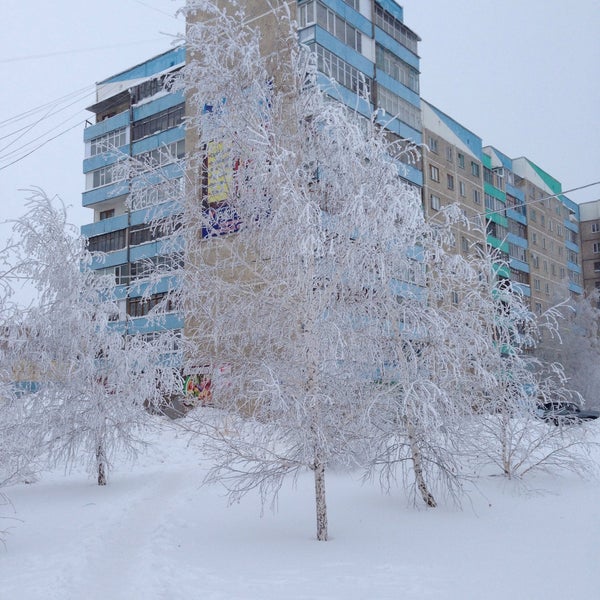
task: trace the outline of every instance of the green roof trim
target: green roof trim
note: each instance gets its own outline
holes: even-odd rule
[[[505,203],[506,203],[506,193],[500,190],[487,182],[484,182],[484,192],[488,194]]]
[[[528,159],[527,159],[529,163],[535,171],[546,184],[550,188],[554,194],[559,194],[562,190],[562,186],[560,182],[552,177],[546,172]]]
[[[492,169],[492,160],[490,156],[484,153],[482,153],[482,164],[489,169]]]

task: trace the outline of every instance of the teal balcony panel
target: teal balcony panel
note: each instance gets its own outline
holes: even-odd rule
[[[97,169],[117,162],[128,157],[129,145],[124,145],[124,146],[84,159],[83,164],[83,173],[85,174]]]
[[[129,189],[128,182],[125,180],[87,191],[82,194],[82,207],[91,207],[96,204],[112,198],[116,198],[120,196],[128,193]]]
[[[129,111],[125,111],[112,117],[105,119],[98,123],[89,126],[84,129],[83,136],[84,142],[100,137],[111,131],[129,126]]]
[[[575,293],[579,294],[583,294],[584,291],[582,286],[570,281],[569,284],[569,290]]]
[[[127,228],[128,222],[127,215],[121,215],[106,219],[96,222],[84,225],[81,228],[81,234],[87,238]]]
[[[527,273],[530,273],[530,269],[528,264],[520,260],[511,257],[509,260],[509,266],[519,271]]]
[[[376,67],[376,77],[378,82],[391,91],[411,104],[420,109],[420,99],[419,95],[380,69]]]
[[[528,221],[526,216],[518,212],[512,208],[507,208],[507,217],[522,224],[527,225]]]
[[[137,141],[132,144],[132,155],[134,156],[144,152],[150,151],[162,146],[181,140],[185,139],[185,125],[180,125],[180,126],[165,130]]]
[[[524,283],[518,282],[513,282],[512,284],[514,289],[519,293],[526,297],[531,297],[531,292],[530,285]]]
[[[528,242],[526,239],[509,232],[507,236],[507,241],[520,247],[523,248],[527,249],[528,247]]]
[[[184,96],[183,91],[178,91],[176,92],[172,92],[157,99],[134,107],[133,112],[133,120],[136,121],[140,120],[167,109],[178,105],[184,102]]]
[[[565,240],[565,246],[567,249],[572,251],[579,254],[580,250],[579,245],[568,240]]]
[[[93,270],[111,267],[127,263],[127,250],[125,249],[115,251],[96,255],[89,267]]]
[[[343,43],[334,36],[319,26],[316,25],[314,41],[324,48],[328,50],[370,78],[374,78],[374,63],[355,50]]]
[[[564,219],[564,224],[565,228],[576,233],[579,233],[579,229],[578,222],[573,222],[572,220],[567,218],[568,219]]]
[[[579,274],[583,273],[580,265],[567,261],[567,268],[571,271]]]

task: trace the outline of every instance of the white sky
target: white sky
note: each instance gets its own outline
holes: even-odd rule
[[[405,23],[421,36],[421,90],[423,97],[511,157],[526,155],[562,182],[565,190],[600,180],[600,35],[600,7],[597,0],[503,0],[404,0]],[[93,103],[93,83],[170,48],[173,35],[183,31],[183,21],[172,16],[184,0],[56,0],[52,2],[24,2],[20,0],[2,0],[2,35],[0,41],[0,167],[1,220],[22,214],[25,194],[18,190],[35,185],[60,196],[72,207],[71,220],[79,225],[90,220],[92,212],[80,207],[84,179],[81,172],[83,120],[90,115],[83,109]],[[40,112],[16,122],[11,118],[67,95],[74,104],[52,117]],[[49,138],[72,126],[76,127],[11,166],[7,164]],[[600,185],[568,196],[578,202],[600,198]],[[31,130],[8,136],[16,130],[33,124],[40,120]],[[38,141],[15,153],[10,152],[40,136]],[[85,88],[89,91],[85,98],[71,93]],[[0,244],[6,233],[0,228]]]

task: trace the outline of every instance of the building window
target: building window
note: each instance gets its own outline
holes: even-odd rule
[[[452,300],[452,304],[457,305],[459,304],[459,296],[458,292],[454,291],[453,290],[451,294]]]
[[[379,84],[377,86],[377,94],[378,106],[391,116],[400,120],[417,130],[421,129],[421,113],[420,109]]]
[[[539,269],[539,259],[538,255],[533,254],[531,255],[533,267],[537,269]]]
[[[545,293],[546,295],[550,295],[550,286],[547,282],[545,285]]]
[[[594,233],[598,233],[600,230],[600,223],[596,222],[591,224],[591,232]]]
[[[541,303],[537,302],[535,304],[535,311],[538,316],[542,314],[542,307]]]
[[[564,267],[560,267],[560,278],[562,281],[565,277],[565,269]]]
[[[446,159],[448,162],[452,162],[453,160],[453,150],[451,146],[446,146]]]
[[[432,165],[431,164],[429,168],[430,172],[430,178],[432,181],[439,182],[440,180],[440,175],[439,170],[436,166]]]
[[[465,158],[464,154],[460,153],[458,153],[457,155],[458,167],[464,169],[465,167]]]
[[[473,176],[479,178],[480,174],[480,166],[478,163],[471,161],[471,172]]]
[[[115,213],[115,209],[113,207],[112,209],[101,211],[99,215],[99,220],[101,221],[110,218],[114,217]]]
[[[318,69],[326,75],[352,91],[360,94],[364,96],[368,96],[372,87],[372,80],[357,69],[321,46],[317,44],[316,49]]]
[[[375,24],[398,42],[407,48],[415,54],[418,52],[418,37],[399,20],[383,9],[379,4],[375,4]]]
[[[466,197],[466,187],[464,182],[459,180],[459,192],[461,197]]]
[[[492,170],[484,166],[483,170],[483,174],[484,182],[485,182],[493,186],[494,184],[494,179]]]
[[[447,174],[447,186],[449,190],[454,190],[454,179],[453,175],[449,174]]]
[[[533,232],[535,233],[532,233],[532,244],[537,245],[537,233]]]
[[[119,250],[126,247],[126,229],[119,230],[103,234],[89,238],[88,243],[88,250],[91,252],[109,252]]]
[[[476,189],[473,189],[473,202],[476,204],[481,204],[481,194],[480,190]]]
[[[440,198],[438,196],[431,194],[430,197],[430,205],[433,210],[439,211],[441,206],[440,202]]]
[[[132,317],[140,317],[148,315],[150,312],[164,300],[168,293],[160,293],[154,294],[148,298],[137,297],[135,298],[128,298],[127,303],[127,314]],[[166,312],[171,312],[173,309],[173,304],[168,300],[164,308]]]
[[[362,50],[362,37],[360,32],[334,12],[318,1],[316,4],[316,23],[340,40],[343,43],[360,53]],[[310,21],[314,22],[314,10],[312,6],[313,2],[306,4],[306,9],[300,12],[300,26],[305,27]],[[306,22],[302,21],[306,18]]]
[[[430,151],[437,154],[438,152],[438,140],[432,137],[429,137],[428,142],[428,146]]]
[[[461,249],[464,254],[468,254],[469,250],[469,243],[467,238],[463,236],[461,236]]]
[[[541,284],[539,279],[535,278],[534,279],[534,288],[536,291],[540,291],[541,289]]]
[[[419,94],[419,72],[382,46],[377,43],[376,50],[376,63],[377,67],[416,93]]]
[[[93,189],[114,183],[123,180],[126,175],[126,171],[121,162],[104,166],[97,169],[86,174],[86,189]]]
[[[128,142],[128,128],[120,128],[93,139],[89,143],[89,155],[94,156],[111,150],[115,150],[127,144]]]
[[[596,272],[600,272],[600,262],[594,262],[594,271]]]
[[[183,123],[184,113],[184,104],[180,104],[135,122],[133,125],[132,138],[134,141],[153,134],[172,128],[179,126]]]

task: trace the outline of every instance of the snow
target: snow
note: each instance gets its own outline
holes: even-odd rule
[[[206,468],[198,451],[174,422],[157,418],[148,449],[134,466],[116,465],[108,486],[100,487],[81,470],[65,474],[62,470],[43,473],[39,481],[6,489],[15,509],[14,519],[4,506],[0,527],[8,530],[4,548],[0,548],[0,598],[15,600],[149,600],[202,598],[211,600],[390,599],[554,599],[598,597],[597,560],[600,550],[600,514],[597,509],[600,481],[579,479],[573,475],[546,475],[515,482],[492,476],[480,479],[462,508],[442,503],[438,509],[415,508],[399,489],[383,496],[375,483],[361,483],[357,474],[330,474],[327,480],[331,540],[316,542],[312,473],[300,478],[296,487],[283,486],[276,514],[267,510],[261,519],[259,495],[251,495],[229,508],[219,486],[200,486]],[[595,434],[600,439],[600,423],[589,423]]]

